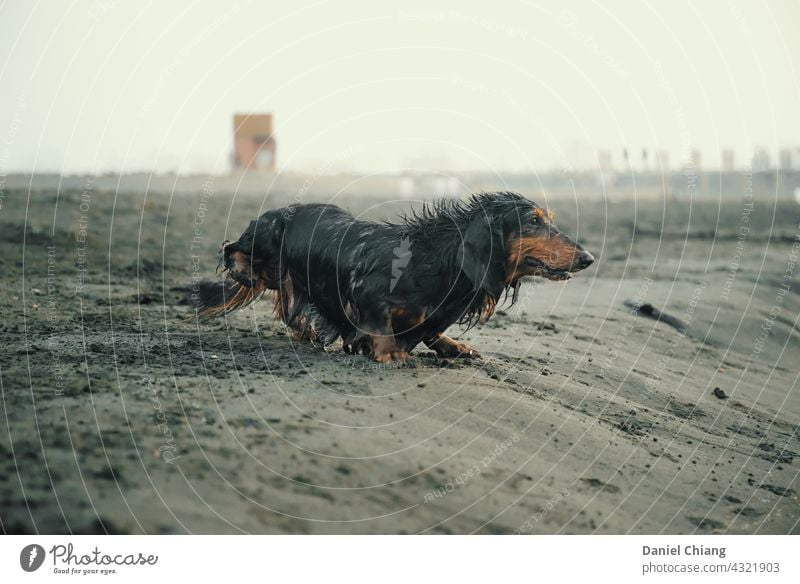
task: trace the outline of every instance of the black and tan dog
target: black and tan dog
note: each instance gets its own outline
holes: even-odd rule
[[[516,193],[503,192],[474,195],[467,201],[444,200],[424,207],[396,224],[361,221],[337,206],[322,204],[299,204],[267,212],[253,222],[237,241],[223,243],[221,260],[227,275],[226,282],[202,283],[195,299],[201,316],[221,315],[249,304],[267,291],[275,291],[275,313],[302,338],[328,345],[341,337],[345,351],[364,353],[381,362],[408,360],[411,350],[421,342],[443,357],[478,356],[475,350],[444,335],[454,322],[471,326],[490,317],[504,293],[515,296],[522,277],[534,275],[561,281],[592,264],[594,257],[554,226],[552,213]]]

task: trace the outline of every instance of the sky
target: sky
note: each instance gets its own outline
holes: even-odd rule
[[[701,149],[705,167],[717,167],[722,148],[734,149],[738,165],[748,161],[755,148],[765,148],[775,157],[782,146],[800,147],[800,3],[791,0],[727,2],[583,1],[380,2],[291,0],[202,2],[13,0],[0,3],[0,174],[21,171],[76,173],[137,172],[225,173],[230,169],[233,112],[273,112],[280,170],[319,173],[345,171],[380,173],[410,170],[532,171],[595,167],[598,149],[610,150],[619,166],[623,149],[668,152],[673,167],[686,160],[691,149]]]

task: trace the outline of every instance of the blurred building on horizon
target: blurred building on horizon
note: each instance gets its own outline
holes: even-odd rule
[[[794,200],[800,203],[800,169],[759,171],[752,169],[694,171],[691,167],[665,172],[654,169],[646,173],[633,169],[613,171],[563,169],[536,173],[459,172],[453,171],[447,173],[428,171],[362,174],[352,173],[309,174],[301,172],[245,171],[224,175],[159,173],[140,173],[62,176],[56,173],[27,174],[17,173],[5,175],[5,190],[80,192],[90,183],[95,191],[162,194],[236,193],[290,201],[336,201],[350,197],[366,197],[381,200],[389,199],[420,200],[438,197],[462,197],[474,192],[507,190],[519,192],[535,200],[605,200],[611,202],[642,200],[692,201],[696,200],[739,201],[748,193],[751,198],[764,201]]]
[[[783,171],[792,170],[800,170],[800,148],[785,148],[780,150],[778,168]]]
[[[596,150],[593,162],[590,155],[584,158],[586,166],[568,166],[539,171],[446,170],[435,163],[417,163],[402,170],[364,173],[337,169],[333,164],[320,173],[292,169],[277,170],[272,113],[235,113],[233,117],[234,150],[231,159],[231,172],[227,174],[196,174],[135,172],[88,175],[61,175],[57,173],[13,173],[1,176],[4,188],[81,190],[88,181],[97,189],[116,191],[171,193],[240,192],[244,194],[262,194],[266,192],[298,200],[314,200],[335,195],[423,199],[442,196],[459,196],[482,191],[515,190],[536,198],[565,198],[618,201],[633,200],[738,200],[748,191],[761,198],[780,200],[792,199],[800,202],[800,146],[783,147],[771,156],[767,149],[758,147],[741,167],[736,168],[734,151],[727,147],[707,159],[715,162],[703,168],[703,152],[697,148],[687,148],[681,160],[671,162],[668,150],[641,146]],[[573,148],[577,155],[592,147]]]
[[[725,172],[731,172],[735,170],[735,155],[733,149],[723,149],[722,153],[721,162],[721,170]]]
[[[243,114],[239,113],[233,116],[234,149],[232,163],[234,170],[261,170],[276,171],[276,143],[273,133],[273,117],[271,113],[262,114],[252,113]]]
[[[769,152],[764,148],[757,148],[754,153],[752,159],[751,167],[754,172],[762,172],[769,171],[771,167],[771,160]]]

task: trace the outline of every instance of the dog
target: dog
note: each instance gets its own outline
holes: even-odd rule
[[[566,280],[595,261],[591,254],[555,226],[553,213],[515,192],[473,194],[468,200],[440,200],[402,217],[399,223],[361,221],[333,204],[297,204],[267,212],[252,222],[236,242],[223,242],[220,263],[226,275],[225,282],[202,282],[194,300],[200,317],[218,316],[243,307],[270,291],[274,292],[274,313],[294,331],[295,337],[326,346],[341,338],[345,352],[366,354],[380,363],[408,360],[414,347],[422,343],[443,358],[480,357],[476,350],[445,335],[447,328],[456,323],[470,327],[490,319],[504,294],[514,302],[522,279],[535,275],[551,280]]]

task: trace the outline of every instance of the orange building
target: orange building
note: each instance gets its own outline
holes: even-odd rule
[[[276,167],[276,142],[273,135],[272,114],[235,114],[233,119],[234,131],[234,148],[233,165],[235,169],[258,170],[269,170],[274,171]]]

